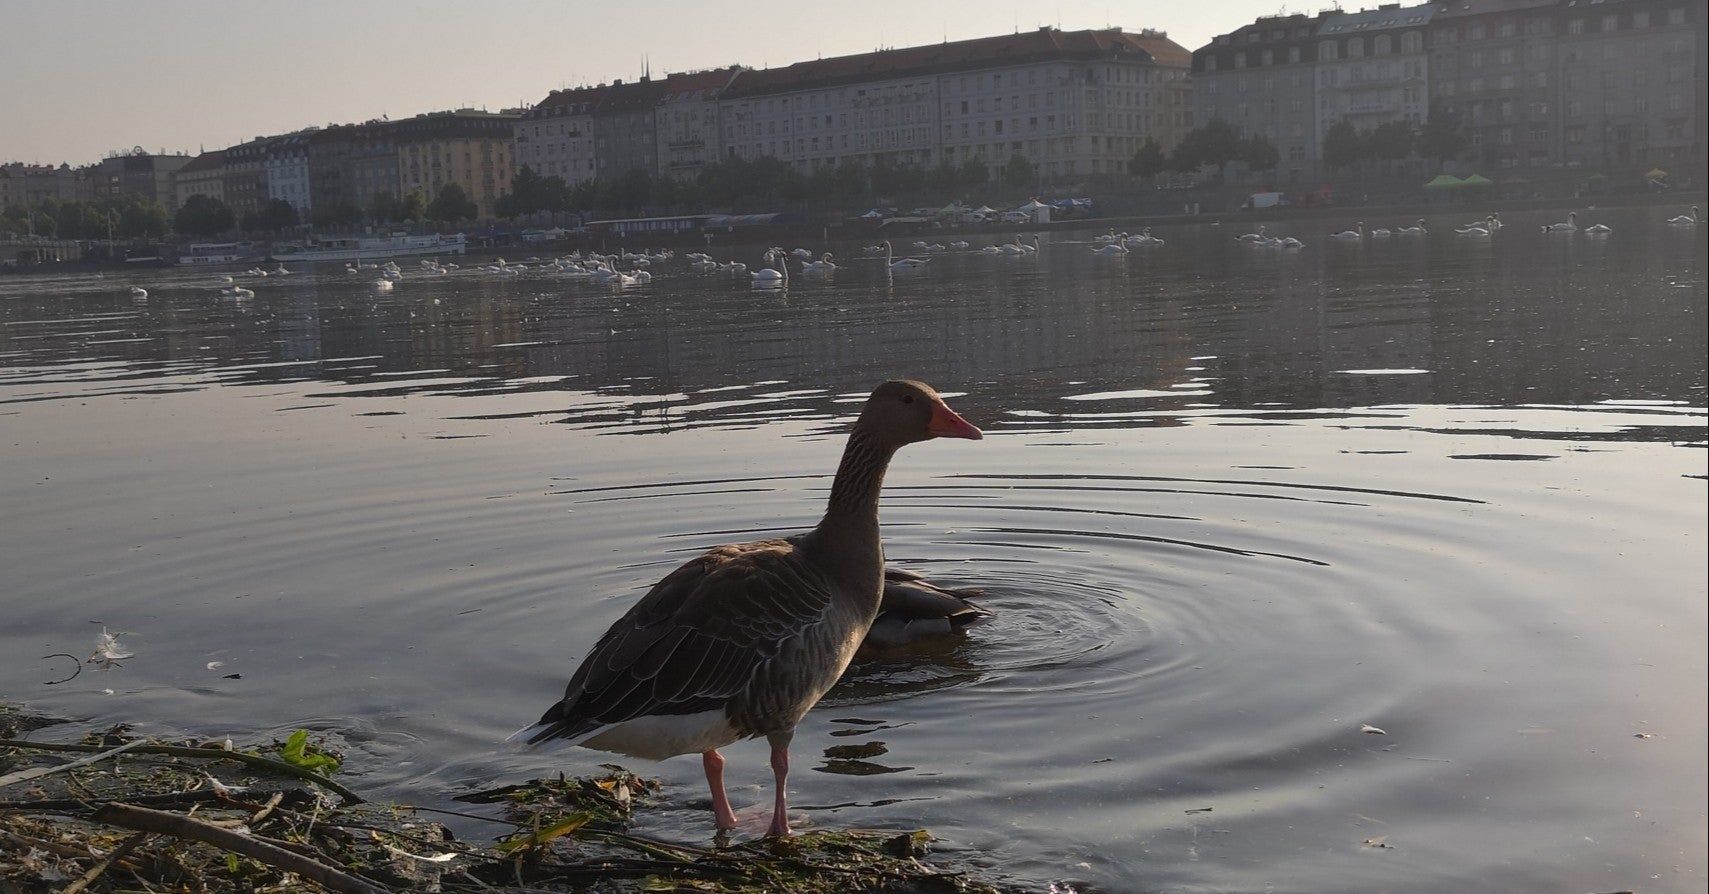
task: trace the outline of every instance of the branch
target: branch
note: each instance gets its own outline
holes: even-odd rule
[[[348,804],[364,803],[364,799],[348,788],[315,772],[280,761],[254,754],[221,749],[149,744],[140,744],[127,749],[133,753],[227,760],[310,781],[337,794]],[[0,747],[62,752],[99,753],[107,750],[99,746],[56,743],[44,743],[0,738]]]
[[[260,836],[242,834],[181,815],[110,802],[96,810],[93,817],[98,822],[144,832],[157,833],[205,843],[224,850],[243,855],[315,882],[338,894],[380,894],[381,889],[365,880],[328,865],[286,849]]]

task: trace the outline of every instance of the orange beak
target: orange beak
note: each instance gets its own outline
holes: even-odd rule
[[[934,437],[946,437],[978,440],[983,438],[981,430],[971,424],[950,409],[947,405],[940,402],[935,406],[927,431]]]

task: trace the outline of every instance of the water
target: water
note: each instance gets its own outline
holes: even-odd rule
[[[1309,247],[1289,256],[1235,245],[1235,227],[1171,228],[1166,246],[1108,262],[1060,234],[1034,259],[938,257],[925,274],[888,279],[844,245],[837,275],[772,295],[668,262],[653,285],[620,291],[534,276],[410,276],[386,293],[333,267],[253,282],[254,300],[221,299],[207,271],[0,280],[0,493],[5,507],[0,672],[6,696],[97,723],[134,722],[151,731],[264,737],[307,725],[345,744],[357,788],[422,804],[554,769],[588,772],[606,755],[511,753],[497,742],[549,704],[587,645],[654,580],[704,546],[808,527],[821,509],[849,416],[876,381],[904,373],[936,384],[989,438],[909,447],[891,469],[883,511],[890,560],[951,583],[986,587],[994,619],[959,641],[855,668],[797,734],[793,800],[809,826],[933,828],[948,852],[1028,885],[1111,891],[1702,890],[1705,868],[1705,247],[1649,212],[1605,213],[1613,238],[1543,238],[1523,215],[1490,244],[1445,234],[1360,248],[1325,241],[1328,223],[1295,226]],[[669,783],[648,832],[698,842],[711,831],[696,760],[640,766]],[[748,813],[770,800],[762,743],[729,748],[732,797]],[[136,659],[44,686],[92,648],[98,622],[122,632]]]

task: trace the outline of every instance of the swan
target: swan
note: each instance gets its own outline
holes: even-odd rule
[[[1393,232],[1387,228],[1378,227],[1369,231],[1369,235],[1373,238],[1388,238],[1392,236]]]
[[[884,252],[884,245],[876,244],[863,247],[863,252],[870,255],[874,255]]]
[[[1603,236],[1611,234],[1613,230],[1608,226],[1600,223],[1586,227],[1583,231],[1585,234],[1595,236]]]
[[[1164,240],[1152,235],[1150,227],[1144,227],[1140,234],[1129,237],[1126,241],[1128,245],[1149,246],[1155,246],[1165,244]]]
[[[735,261],[731,261],[722,266],[722,270],[733,275],[747,272],[748,269],[745,263]]]
[[[1100,245],[1107,245],[1112,244],[1126,237],[1126,234],[1117,235],[1113,229],[1105,234],[1094,237],[1093,243]]]
[[[812,258],[812,252],[804,248],[797,248],[788,253],[792,256],[798,259],[805,260]]]
[[[891,244],[887,239],[884,243],[887,269],[891,271],[910,271],[922,269],[927,266],[929,259],[906,258],[894,259],[893,249]]]
[[[1290,250],[1303,249],[1304,243],[1296,238],[1290,236],[1275,240],[1277,247]]]
[[[1697,206],[1693,206],[1689,215],[1679,215],[1667,220],[1668,225],[1685,227],[1697,225],[1700,221],[1699,210]]]
[[[1267,238],[1265,225],[1260,225],[1255,233],[1244,234],[1238,237],[1239,241],[1251,243],[1264,242]]]
[[[148,298],[148,293],[146,289],[140,287],[132,286],[129,290],[130,295],[135,298]]]
[[[802,269],[804,273],[829,273],[834,272],[837,268],[835,264],[831,260],[833,256],[831,252],[825,252],[820,260],[814,261],[804,264]]]
[[[292,271],[287,270],[281,262],[273,272],[272,270],[272,275],[277,276],[283,276],[292,275]]]
[[[1456,234],[1472,238],[1489,238],[1497,227],[1494,217],[1490,216],[1480,223],[1469,224],[1463,227],[1456,228]]]
[[[383,278],[372,281],[372,285],[375,289],[384,291],[393,289],[393,281],[389,279]]]
[[[1025,243],[1020,243],[1023,252],[1030,254],[1034,254],[1038,252],[1040,248],[1040,240],[1037,233],[1031,235],[1032,241],[1030,245]]]
[[[1544,225],[1540,229],[1545,233],[1569,233],[1578,230],[1576,222],[1576,212],[1568,212],[1567,221]]]
[[[1365,234],[1364,223],[1360,221],[1353,230],[1346,230],[1332,234],[1331,238],[1346,241],[1355,241],[1362,240]]]
[[[1416,226],[1401,227],[1395,230],[1395,235],[1408,236],[1415,236],[1428,235],[1424,219],[1419,219]]]
[[[1005,247],[997,245],[986,245],[980,249],[982,254],[995,256],[1000,255],[1005,253]]]
[[[961,250],[969,248],[970,244],[963,240],[958,240],[950,243],[950,247],[954,249]]]
[[[234,278],[228,275],[218,277],[216,281],[217,284],[224,285],[229,285],[234,283]],[[353,273],[356,271],[347,268],[347,272]]]
[[[1124,233],[1119,235],[1115,242],[1099,246],[1092,249],[1092,254],[1099,257],[1116,257],[1128,254],[1129,250],[1126,244],[1128,234]]]
[[[788,266],[784,256],[773,250],[766,253],[764,257],[765,264],[778,264],[778,269],[769,266],[749,274],[753,286],[757,288],[781,288],[787,286],[787,272]]]
[[[942,244],[934,243],[926,246],[925,250],[931,252],[942,252],[946,250],[946,247]]]

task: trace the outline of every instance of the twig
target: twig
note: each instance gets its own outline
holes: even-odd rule
[[[77,656],[67,653],[62,652],[42,656],[42,660],[59,657],[66,657],[72,659],[74,663],[74,669],[72,674],[62,679],[43,681],[43,685],[59,685],[70,681],[76,678],[81,672],[82,662]]]
[[[51,767],[37,767],[20,771],[0,777],[0,787],[57,773],[96,763],[114,755],[141,747],[144,743],[141,739],[106,750],[95,749],[98,753],[88,757]]]
[[[135,753],[233,761],[312,782],[337,794],[348,804],[364,803],[364,799],[346,787],[315,772],[280,761],[250,753],[220,749],[150,744],[126,743],[134,746]],[[81,753],[98,752],[104,750],[99,746],[58,743],[44,743],[0,738],[0,747]]]
[[[63,890],[60,894],[77,894],[101,876],[115,863],[127,855],[150,836],[148,832],[137,832],[119,845],[103,860]]]
[[[286,849],[260,836],[242,834],[181,815],[110,802],[95,811],[95,821],[125,828],[197,841],[248,857],[315,882],[330,890],[344,894],[380,894],[381,889],[365,880],[336,868]]]

